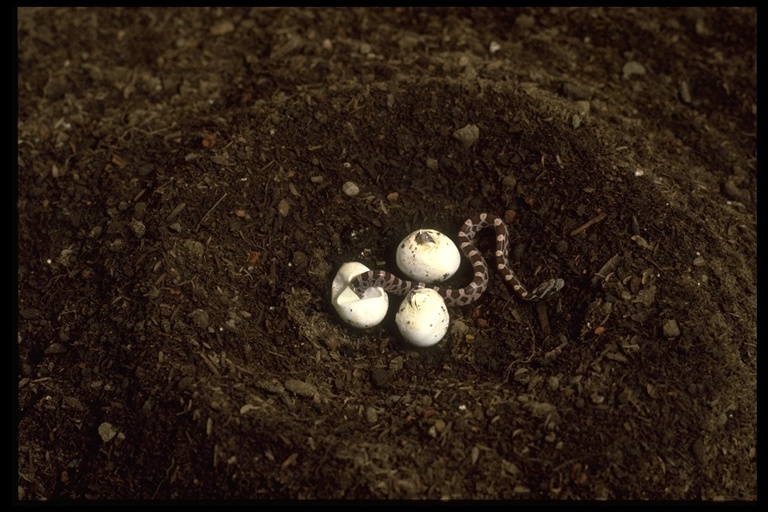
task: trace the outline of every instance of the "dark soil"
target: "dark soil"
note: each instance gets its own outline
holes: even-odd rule
[[[756,9],[219,9],[24,9],[18,15],[18,499],[291,498],[756,499]],[[415,228],[435,228],[454,236],[466,218],[486,210],[509,220],[513,269],[530,285],[557,276],[567,283],[560,293],[539,303],[520,302],[495,273],[481,300],[451,311],[451,329],[440,345],[416,350],[401,340],[391,314],[378,328],[358,332],[339,320],[330,304],[330,280],[345,260],[393,270],[392,247]],[[471,124],[480,129],[477,141],[458,139],[456,132]],[[490,255],[494,237],[482,232],[479,246]],[[462,287],[472,276],[464,267],[451,283]],[[361,189],[354,197],[342,191],[349,180]]]

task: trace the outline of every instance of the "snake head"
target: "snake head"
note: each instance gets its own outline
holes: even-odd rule
[[[364,296],[365,292],[365,288],[363,287],[350,285],[350,287],[357,296],[362,299]]]
[[[420,245],[428,243],[434,244],[435,240],[431,234],[427,231],[419,231],[415,236],[415,241]]]
[[[356,295],[360,298],[364,298],[365,292],[368,287],[362,283],[362,276],[365,274],[360,274],[352,279],[349,284],[349,286]]]

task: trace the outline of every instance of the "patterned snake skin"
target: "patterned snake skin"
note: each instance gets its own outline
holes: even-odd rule
[[[537,301],[557,292],[563,287],[564,281],[558,278],[545,281],[529,292],[511,269],[507,257],[507,250],[509,234],[507,226],[497,215],[482,213],[465,221],[458,234],[459,248],[471,263],[474,271],[474,278],[468,286],[460,289],[453,289],[404,280],[386,271],[380,270],[371,270],[357,276],[351,281],[350,285],[357,295],[362,297],[365,290],[370,287],[381,287],[388,292],[398,295],[405,295],[412,290],[427,287],[433,288],[443,297],[447,305],[455,305],[460,306],[470,304],[479,298],[487,288],[489,280],[488,265],[474,244],[473,241],[478,232],[487,227],[494,228],[496,236],[495,267],[522,300]]]

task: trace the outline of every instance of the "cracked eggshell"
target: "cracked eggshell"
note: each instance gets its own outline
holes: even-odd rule
[[[438,231],[425,229],[415,231],[406,237],[398,246],[396,253],[397,264],[401,271],[412,279],[426,283],[435,283],[444,281],[454,275],[458,269],[461,262],[461,255],[455,244],[449,237]]]
[[[384,318],[388,309],[389,297],[382,287],[371,287],[366,290],[363,298],[358,297],[348,284],[355,277],[371,269],[358,262],[349,262],[342,265],[339,269],[332,283],[332,303],[341,318],[351,326],[362,329],[372,327],[379,324]]]
[[[403,337],[411,344],[420,347],[427,347],[437,344],[446,334],[449,324],[450,317],[443,298],[435,290],[427,288],[420,288],[412,291],[404,298],[396,315],[396,323]]]

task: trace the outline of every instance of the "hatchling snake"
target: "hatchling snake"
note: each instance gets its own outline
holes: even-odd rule
[[[404,280],[385,270],[371,270],[354,277],[349,285],[360,298],[366,289],[372,287],[381,287],[388,292],[398,295],[406,295],[412,290],[427,287],[432,288],[443,297],[447,305],[463,306],[471,303],[478,299],[487,288],[489,280],[488,265],[473,241],[479,231],[487,227],[494,228],[496,236],[495,262],[496,268],[503,278],[522,299],[529,301],[537,301],[557,292],[563,287],[564,281],[559,278],[547,280],[529,292],[512,270],[507,259],[507,251],[509,235],[508,228],[501,218],[493,214],[483,213],[466,220],[458,234],[459,248],[471,263],[474,271],[474,278],[468,286],[458,289],[429,285],[420,282]]]

